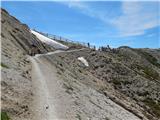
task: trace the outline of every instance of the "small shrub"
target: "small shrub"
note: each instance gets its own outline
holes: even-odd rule
[[[3,33],[2,32],[1,35],[4,39],[5,37]]]
[[[123,81],[119,79],[115,79],[111,82],[113,82],[113,84],[118,85],[122,85],[120,84],[127,85],[132,83],[132,82],[128,80],[123,80]]]
[[[10,68],[8,66],[3,63],[1,63],[1,67],[6,68]]]
[[[101,64],[100,66],[101,68],[105,67],[105,65]]]
[[[77,113],[76,117],[78,120],[82,120],[81,116],[78,114]]]
[[[128,84],[132,84],[132,82],[128,80],[124,80],[123,82],[122,80],[122,84],[127,85]]]
[[[82,70],[80,69],[77,70],[81,73],[82,73]]]
[[[151,107],[150,108],[157,117],[160,118],[160,103],[159,102],[157,103],[151,99],[147,98],[143,101],[147,106]]]
[[[7,113],[5,112],[1,112],[1,120],[10,120],[10,119]]]
[[[114,79],[113,81],[112,79],[113,84],[117,85],[121,85],[121,81],[119,80]]]

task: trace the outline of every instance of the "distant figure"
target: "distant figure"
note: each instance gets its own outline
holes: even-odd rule
[[[109,45],[107,45],[107,48],[110,52],[111,50],[111,49]]]
[[[90,43],[88,43],[88,47],[90,48]]]
[[[107,45],[107,48],[110,49],[109,45]]]

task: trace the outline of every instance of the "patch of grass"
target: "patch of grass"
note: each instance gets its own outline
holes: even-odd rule
[[[107,117],[103,118],[106,120],[111,120]]]
[[[117,79],[113,79],[113,81],[112,81],[114,85],[119,85],[123,84],[124,85],[132,84],[132,82],[128,80],[123,80]]]
[[[1,112],[1,120],[10,120],[10,118],[6,112]]]
[[[145,72],[144,78],[145,76],[148,80],[148,78],[154,80],[159,80],[160,78],[160,77],[157,71],[156,71],[150,67],[150,68],[145,66],[141,66],[137,64],[135,64],[132,66],[130,67],[134,69],[137,68],[139,70],[143,70],[144,74]]]
[[[146,75],[146,77],[148,77],[152,79],[158,80],[159,79],[159,75],[156,71],[151,68],[145,67],[143,67],[143,71]]]
[[[156,58],[150,54],[144,51],[140,50],[135,50],[139,53],[151,63],[156,66],[160,68],[160,64]]]
[[[147,106],[149,106],[153,113],[159,118],[160,118],[160,102],[157,103],[151,99],[147,98],[143,101]]]
[[[78,120],[82,120],[81,116],[78,114],[77,113],[76,117]]]
[[[10,68],[8,66],[1,62],[1,67],[6,68]]]
[[[121,81],[119,80],[114,79],[112,82],[113,82],[113,84],[117,85],[121,85]]]
[[[122,84],[127,85],[128,84],[132,84],[132,82],[128,80],[124,80],[123,82],[122,80]]]

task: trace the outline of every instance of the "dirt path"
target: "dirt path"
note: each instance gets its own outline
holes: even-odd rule
[[[46,58],[46,56],[51,55],[62,52],[71,52],[83,50],[84,49],[81,49],[79,50],[63,51],[59,50],[45,54],[37,54],[36,56],[32,57],[30,57],[30,59],[32,63],[32,71],[33,89],[34,95],[35,95],[33,103],[33,111],[35,115],[34,118],[34,120],[58,120],[58,118],[65,118],[65,115],[58,113],[61,112],[63,112],[63,108],[62,110],[56,110],[57,109],[56,104],[60,104],[59,103],[57,99],[57,96],[63,94],[63,90],[60,82],[56,76],[58,76],[55,74],[57,74],[55,69],[53,65],[52,67],[51,64]],[[60,108],[61,108],[61,106],[57,107]],[[56,111],[60,111],[58,112]]]
[[[49,71],[45,68],[44,64],[46,63],[41,63],[41,62],[38,58],[34,57],[36,58],[32,58],[32,63],[33,67],[32,72],[32,77],[34,86],[35,100],[34,98],[33,108],[36,108],[32,111],[35,111],[35,116],[34,116],[35,118],[33,119],[38,120],[50,120],[57,119],[56,116],[54,105],[54,104],[51,103],[53,98],[54,97],[50,95],[49,90],[47,85],[46,80],[50,78],[48,77],[55,76],[53,71],[53,73],[49,75],[48,73]]]

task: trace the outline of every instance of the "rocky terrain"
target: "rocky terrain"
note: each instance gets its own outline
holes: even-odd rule
[[[1,64],[1,72],[2,76],[1,83],[1,105],[2,112],[6,114],[7,113],[10,118],[14,120],[34,120],[45,119],[49,120],[58,119],[71,119],[84,120],[88,119],[93,120],[156,120],[160,120],[160,49],[134,49],[129,47],[123,46],[114,50],[102,51],[95,50],[78,45],[60,41],[64,44],[71,48],[67,51],[55,51],[56,49],[42,42],[34,35],[30,31],[30,29],[27,25],[23,24],[15,18],[7,13],[4,9],[1,9],[1,23],[2,27],[1,36],[2,47]],[[34,57],[29,56],[33,43],[41,54]],[[87,61],[89,66],[86,66],[83,62],[78,59],[79,57],[83,58]]]
[[[46,46],[43,42],[43,45],[32,33],[31,35],[30,30],[27,25],[20,23],[20,21],[15,18],[14,17],[9,15],[4,9],[1,9],[1,39],[1,67],[2,67],[1,71],[2,77],[1,82],[2,96],[1,94],[2,111],[10,114],[11,118],[18,120],[19,119],[30,119],[30,112],[29,107],[32,100],[32,96],[33,96],[32,92],[31,75],[31,64],[29,60],[26,55],[29,54],[31,47],[32,44],[35,44],[38,49],[39,49],[41,53],[45,53],[49,51],[53,51],[54,49],[49,46]]]
[[[148,62],[148,60],[144,57],[142,57],[136,52],[130,48],[120,48],[118,53],[107,52],[95,51],[89,49],[74,53],[62,53],[57,55],[57,57],[54,56],[52,59],[56,66],[60,69],[59,74],[65,78],[70,75],[71,77],[75,78],[81,82],[105,95],[128,110],[130,110],[135,114],[141,118],[143,118],[143,114],[150,119],[156,119],[159,115],[159,96],[160,91],[159,84],[159,67],[155,66]],[[142,63],[138,63],[136,64],[142,67],[146,65],[148,69],[148,64],[150,64],[150,71],[146,73],[145,69],[140,70],[136,68],[130,67],[134,65],[132,65],[131,60],[134,61],[135,58],[138,62],[144,62]],[[76,59],[82,55],[89,63],[89,67],[86,67]],[[126,62],[124,57],[128,54],[133,54],[132,53],[137,55],[132,57]],[[159,51],[155,50],[155,54],[159,55]],[[72,58],[72,62],[68,60]],[[137,56],[140,57],[138,61]],[[135,64],[137,62],[132,62]],[[67,76],[65,76],[65,71]],[[136,67],[136,65],[133,66]],[[158,58],[157,61],[158,63]]]

